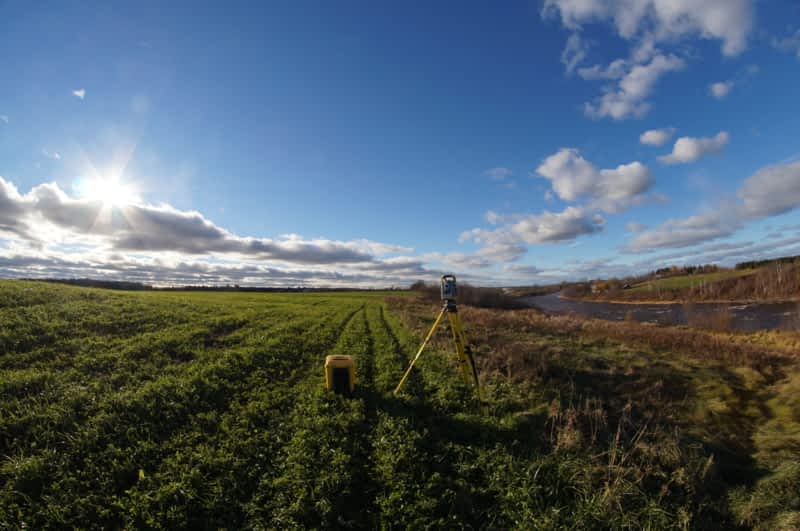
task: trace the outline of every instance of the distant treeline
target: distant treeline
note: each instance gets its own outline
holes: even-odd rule
[[[99,280],[87,278],[74,278],[70,279],[52,278],[23,278],[21,280],[73,285],[75,286],[125,290],[140,291],[153,290],[155,287],[138,282],[105,280]]]
[[[227,291],[250,292],[336,292],[351,291],[394,291],[403,289],[394,287],[381,289],[346,287],[254,287],[240,286],[236,284],[230,285],[195,285],[173,286],[154,286],[137,282],[92,279],[88,278],[63,279],[53,278],[44,279],[36,278],[23,278],[23,280],[64,284],[85,287],[134,291]]]
[[[715,264],[705,264],[703,265],[673,266],[657,269],[650,274],[650,277],[661,278],[672,276],[677,276],[699,274],[714,273],[720,270],[719,266]]]
[[[742,262],[736,264],[735,269],[739,270],[748,269],[754,269],[764,267],[769,265],[786,264],[792,264],[800,262],[800,255],[793,256],[783,257],[764,260]]]

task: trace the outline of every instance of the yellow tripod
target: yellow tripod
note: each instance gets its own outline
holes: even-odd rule
[[[406,382],[415,364],[420,357],[423,351],[446,316],[449,322],[457,356],[461,375],[465,382],[474,384],[479,400],[482,400],[482,395],[472,353],[467,343],[460,321],[455,299],[456,292],[455,277],[451,275],[444,275],[442,279],[442,297],[444,304],[434,323],[393,393],[397,394]]]

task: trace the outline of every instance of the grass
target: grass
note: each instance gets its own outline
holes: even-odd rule
[[[780,332],[751,336],[548,317],[535,312],[460,308],[487,396],[486,404],[476,404],[473,391],[458,379],[446,330],[440,331],[399,398],[391,393],[438,308],[413,297],[388,297],[379,293],[131,293],[3,280],[0,284],[0,528],[391,528],[452,527],[541,529],[580,528],[794,528],[800,516],[800,425],[798,337]],[[332,352],[356,357],[359,388],[350,400],[323,391],[322,359]]]

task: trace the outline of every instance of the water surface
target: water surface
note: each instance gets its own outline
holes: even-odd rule
[[[745,332],[776,329],[800,329],[800,303],[795,302],[775,303],[697,303],[686,305],[680,303],[660,304],[636,304],[587,301],[562,298],[559,293],[546,295],[527,297],[521,299],[527,304],[548,313],[559,314],[575,313],[589,317],[610,320],[623,320],[631,318],[637,321],[661,324],[694,324],[719,318],[719,314],[728,315],[723,320],[729,319],[729,329]]]

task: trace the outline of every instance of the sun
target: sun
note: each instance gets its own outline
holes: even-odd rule
[[[117,207],[129,205],[136,202],[138,198],[135,189],[129,184],[123,183],[117,178],[94,178],[85,180],[81,184],[81,196],[86,199],[101,202],[107,206],[113,206]]]

